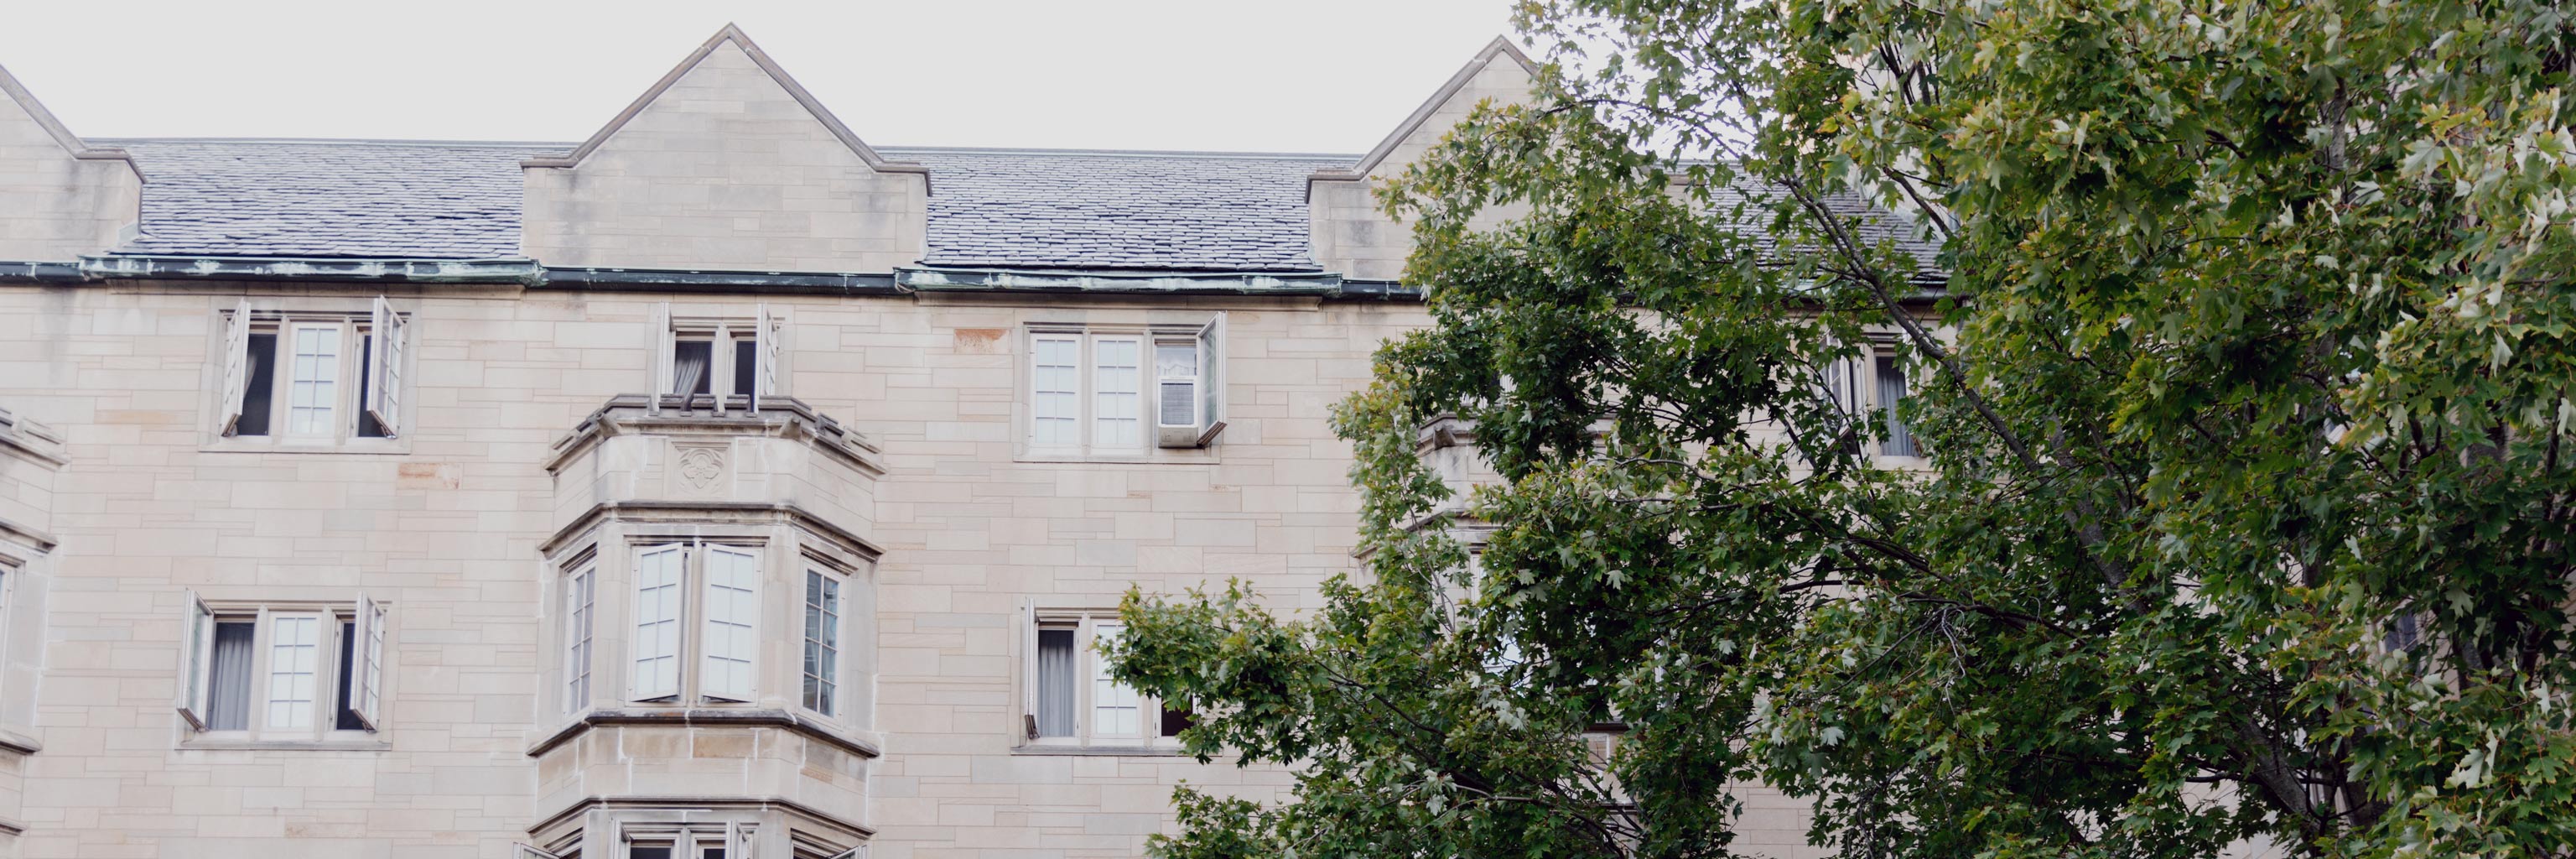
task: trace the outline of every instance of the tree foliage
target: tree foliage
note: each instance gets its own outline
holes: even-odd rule
[[[2209,856],[2234,843],[2317,856],[2576,857],[2576,660],[2569,657],[2576,438],[2576,214],[2568,10],[2549,2],[2060,0],[1555,0],[1523,9],[1524,32],[1559,48],[1537,104],[1485,107],[1383,194],[1419,239],[1407,277],[1427,289],[1434,324],[1384,348],[1373,385],[1341,406],[1335,427],[1356,447],[1367,569],[1328,585],[1320,611],[1284,617],[1244,589],[1129,601],[1119,676],[1203,713],[1188,749],[1298,766],[1294,801],[1270,804],[1184,791],[1181,835],[1155,843],[1162,857],[1730,856],[1748,784],[1768,784],[1814,803],[1811,840],[1846,856]],[[1918,469],[1872,457],[1887,424],[1819,393],[1818,367],[1860,354],[1873,332],[1890,337],[1917,390],[1900,410],[1928,452]],[[1454,414],[1499,476],[1464,499],[1419,456],[1423,422]],[[1625,733],[1605,764],[1581,738],[1612,726]],[[1505,204],[1528,213],[1492,229],[1471,218]]]

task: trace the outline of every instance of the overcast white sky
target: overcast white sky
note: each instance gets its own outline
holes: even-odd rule
[[[182,136],[574,141],[588,136],[726,21],[735,22],[862,137],[872,144],[1230,150],[1356,153],[1368,149],[1493,37],[1507,32],[1511,0],[830,0],[729,2],[510,0],[136,0],[39,3],[10,1],[0,13],[0,61],[76,133],[86,137]]]

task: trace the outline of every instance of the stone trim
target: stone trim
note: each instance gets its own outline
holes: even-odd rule
[[[671,708],[667,709],[595,709],[540,740],[526,751],[527,756],[536,757],[598,726],[607,725],[743,727],[768,727],[786,730],[870,759],[882,757],[876,745],[840,733],[828,726],[788,710],[770,709]]]
[[[748,412],[749,400],[739,397],[729,398],[726,414],[697,414],[683,410],[655,416],[648,410],[654,395],[624,394],[613,397],[553,445],[558,453],[543,466],[550,474],[606,436],[630,432],[678,435],[773,435],[793,438],[793,430],[801,425],[806,441],[872,478],[883,476],[885,468],[873,458],[881,450],[865,435],[813,410],[809,405],[793,397],[774,395],[762,397],[764,415]],[[663,395],[664,408],[677,408],[694,400],[676,395]],[[731,400],[743,400],[743,409],[735,410]],[[782,415],[788,419],[774,420],[770,415]]]
[[[550,536],[537,547],[540,554],[550,554],[594,529],[600,522],[613,517],[621,521],[644,523],[704,523],[713,515],[727,515],[754,522],[785,521],[808,533],[832,541],[838,549],[872,563],[882,557],[883,549],[867,539],[795,505],[758,502],[637,500],[599,503]]]
[[[123,149],[92,147],[74,134],[63,124],[12,75],[4,67],[0,67],[0,95],[13,101],[75,159],[122,161],[140,182],[142,176],[129,154]]]
[[[42,750],[42,744],[32,737],[4,728],[0,728],[0,752],[13,753],[23,756],[36,754]]]
[[[1365,179],[1406,139],[1416,132],[1443,106],[1498,57],[1508,57],[1535,76],[1540,67],[1505,36],[1497,36],[1376,146],[1351,167],[1338,170],[1318,171],[1309,177],[1311,198],[1311,183],[1317,181],[1357,181]]]
[[[873,169],[881,173],[909,173],[922,175],[926,193],[930,180],[929,167],[917,163],[889,161],[865,143],[732,23],[728,23],[593,135],[563,157],[530,159],[522,162],[523,168],[574,168],[716,50],[727,42],[735,45],[830,132]]]
[[[560,827],[593,809],[664,809],[678,807],[703,807],[713,809],[779,810],[814,821],[841,828],[861,840],[873,839],[877,832],[871,827],[824,812],[806,804],[782,797],[754,797],[699,795],[677,795],[673,796],[617,796],[584,798],[541,820],[527,830],[532,834]]]

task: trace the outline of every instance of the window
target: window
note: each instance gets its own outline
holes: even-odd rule
[[[245,301],[228,317],[219,434],[233,438],[284,439],[296,443],[337,443],[353,439],[389,438],[398,434],[408,322],[380,297],[366,317],[340,314],[258,313]]]
[[[669,304],[656,305],[653,329],[656,333],[652,386],[655,410],[664,398],[675,398],[682,409],[707,407],[720,413],[738,406],[757,413],[762,398],[782,395],[780,368],[784,323],[762,302],[750,318],[672,316]]]
[[[1899,413],[1911,395],[1905,367],[1890,344],[1873,345],[1865,358],[1836,360],[1821,370],[1819,384],[1822,392],[1845,417],[1857,423],[1875,420],[1878,426],[1868,428],[1876,438],[1878,455],[1893,457],[1920,457],[1919,445]]]
[[[628,859],[750,859],[745,849],[756,831],[754,827],[739,823],[719,824],[634,826],[625,829],[624,856]]]
[[[804,613],[802,684],[802,704],[808,709],[828,717],[838,715],[838,670],[843,581],[835,575],[810,568],[806,574]]]
[[[672,543],[639,548],[635,571],[635,629],[631,642],[632,668],[629,696],[634,701],[679,701],[686,692],[682,667],[688,663],[684,650],[693,644],[697,652],[696,696],[707,701],[751,701],[756,691],[760,568],[757,549],[701,543]],[[696,582],[698,625],[693,643],[686,634],[691,580]]]
[[[1029,338],[1028,445],[1037,450],[1142,455],[1149,448],[1204,448],[1223,430],[1221,366],[1224,313],[1197,329],[1037,329]]]
[[[579,712],[590,702],[591,657],[594,645],[596,566],[585,561],[565,582],[565,627],[565,709],[566,713]]]
[[[387,619],[385,605],[362,597],[350,604],[208,604],[191,592],[183,642],[183,675],[176,709],[199,734],[237,733],[244,738],[314,741],[334,732],[373,732],[381,729]]]
[[[1169,708],[1110,677],[1108,662],[1098,650],[1103,643],[1114,640],[1121,628],[1109,612],[1054,612],[1031,610],[1024,727],[1026,739],[1037,746],[1079,746],[1138,747],[1168,745],[1191,721],[1186,709]]]

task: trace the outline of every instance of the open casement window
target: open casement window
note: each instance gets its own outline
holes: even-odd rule
[[[845,581],[840,575],[810,566],[806,571],[803,610],[801,689],[800,702],[805,708],[825,717],[838,717],[839,713],[841,636]]]
[[[380,297],[369,314],[259,313],[243,302],[226,318],[218,432],[231,438],[276,438],[303,445],[396,437],[400,429],[409,321]]]
[[[366,598],[342,604],[283,603],[267,605],[208,604],[190,591],[182,631],[182,673],[176,709],[199,736],[288,741],[322,741],[337,733],[358,736],[382,730],[389,607]]]
[[[759,575],[756,552],[731,547],[710,546],[704,560],[704,623],[701,635],[701,695],[710,698],[733,701],[751,701],[755,687],[753,672],[758,645]]]
[[[747,702],[756,696],[763,570],[757,548],[705,543],[668,543],[637,548],[634,571],[633,634],[628,646],[633,664],[627,700],[641,702],[680,702],[693,696],[703,701]]]
[[[1193,337],[1158,335],[1155,341],[1157,445],[1166,448],[1195,448],[1207,446],[1225,427],[1223,412],[1223,335],[1226,315],[1220,312]]]
[[[651,326],[654,333],[651,385],[655,395],[647,410],[658,413],[666,399],[683,410],[708,409],[720,415],[736,408],[757,414],[765,400],[782,396],[780,364],[785,320],[761,302],[751,317],[674,317],[668,304],[656,305]]]
[[[1024,654],[1025,670],[1023,730],[1031,746],[1149,747],[1174,745],[1176,736],[1191,723],[1185,710],[1163,707],[1159,701],[1113,679],[1100,645],[1115,638],[1120,628],[1112,612],[1060,612],[1023,608],[1029,644]]]
[[[597,570],[595,564],[585,561],[564,579],[564,712],[568,714],[581,712],[590,703],[592,660],[595,639]]]

